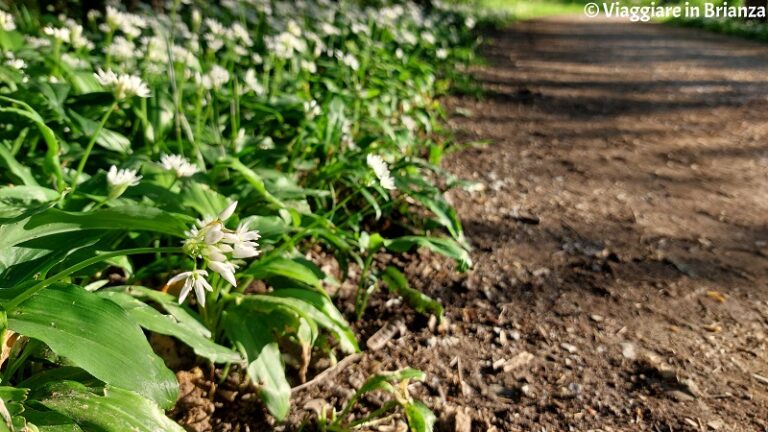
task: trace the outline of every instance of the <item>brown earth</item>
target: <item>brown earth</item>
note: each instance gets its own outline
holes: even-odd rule
[[[316,383],[295,393],[294,422],[275,429],[296,430],[299,420],[320,403],[338,404],[372,372],[410,366],[427,371],[426,382],[410,386],[414,394],[429,404],[441,418],[440,431],[474,431],[768,431],[768,227],[768,146],[764,140],[768,126],[768,46],[687,29],[572,17],[516,23],[511,29],[488,34],[484,50],[489,64],[473,72],[486,91],[484,99],[458,98],[448,101],[452,127],[466,148],[449,156],[444,165],[453,174],[477,182],[473,188],[450,192],[474,249],[475,268],[457,276],[448,261],[426,253],[394,260],[408,272],[412,285],[443,301],[448,321],[440,328],[383,295],[374,299],[358,331],[363,342],[385,324],[402,321],[406,327],[380,348],[350,360]],[[264,430],[257,403],[239,401],[240,421],[216,420],[214,430]],[[397,418],[370,429],[398,430]]]

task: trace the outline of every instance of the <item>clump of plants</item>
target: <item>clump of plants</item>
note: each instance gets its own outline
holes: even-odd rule
[[[460,222],[442,192],[453,184],[437,167],[445,145],[435,133],[443,113],[436,99],[460,76],[455,66],[472,61],[474,19],[436,3],[428,12],[409,2],[366,7],[352,1],[247,1],[220,2],[171,1],[162,8],[128,11],[112,6],[89,12],[85,21],[31,10],[20,3],[0,12],[0,382],[0,430],[166,431],[183,430],[163,413],[178,399],[177,379],[147,343],[146,331],[171,336],[192,348],[200,359],[224,367],[242,365],[269,412],[280,421],[289,413],[291,382],[303,379],[312,355],[342,356],[359,350],[355,336],[325,288],[341,282],[323,272],[306,251],[319,247],[333,255],[345,278],[350,265],[360,269],[355,306],[359,318],[370,294],[383,283],[422,311],[441,314],[439,303],[411,289],[396,267],[377,268],[373,257],[382,250],[398,254],[421,246],[454,259],[461,270],[471,266]],[[379,377],[376,385],[398,395],[389,409],[402,405],[409,417],[432,425],[423,407]],[[348,427],[345,409],[322,421],[327,431]],[[296,375],[284,367],[285,347],[300,353]],[[411,371],[386,377],[399,380],[418,376]]]

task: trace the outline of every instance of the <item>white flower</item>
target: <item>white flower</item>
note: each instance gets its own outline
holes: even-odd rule
[[[304,109],[308,117],[312,118],[317,116],[318,115],[322,112],[321,108],[316,100],[312,100],[304,103]]]
[[[465,26],[470,29],[474,28],[476,24],[476,20],[472,17],[467,17],[465,21]]]
[[[323,33],[328,36],[338,35],[341,33],[339,29],[333,25],[327,22],[322,24],[320,28]]]
[[[123,194],[128,187],[138,185],[142,177],[137,175],[137,170],[123,169],[119,169],[113,164],[107,174],[107,178],[109,194],[109,199],[114,199]]]
[[[15,58],[14,59],[10,59],[5,62],[5,64],[12,68],[19,70],[21,70],[25,69],[27,65],[25,61],[21,59]]]
[[[300,26],[293,20],[290,20],[287,24],[286,28],[288,32],[292,34],[297,37],[300,37],[302,33]]]
[[[427,44],[432,45],[436,42],[436,38],[435,37],[432,33],[426,32],[422,32],[421,35],[422,40],[424,40]]]
[[[57,40],[64,42],[69,42],[70,38],[70,30],[67,28],[61,28],[48,26],[43,29],[44,34],[52,37]]]
[[[237,287],[237,284],[234,273],[237,268],[233,263],[229,262],[212,261],[208,261],[208,265],[211,269],[217,273],[225,280],[233,286]]]
[[[233,215],[236,208],[238,204],[238,201],[235,201],[231,203],[218,215],[218,219],[223,222],[227,220]]]
[[[12,31],[16,29],[15,22],[12,15],[1,10],[0,11],[0,29],[7,31]]]
[[[220,89],[224,85],[230,80],[230,76],[228,71],[224,68],[218,65],[214,65],[209,72],[202,76],[201,80],[201,84],[208,90],[215,89]]]
[[[134,39],[141,34],[142,28],[146,27],[146,20],[140,16],[120,11],[111,6],[107,6],[106,11],[106,21],[107,29],[113,31],[120,28],[129,38]]]
[[[258,245],[257,241],[260,237],[258,231],[249,229],[249,223],[241,223],[236,230],[227,229],[224,224],[234,213],[237,206],[237,200],[228,205],[217,217],[197,221],[197,225],[185,232],[186,238],[183,248],[186,253],[195,260],[202,258],[209,269],[217,273],[226,281],[233,286],[237,286],[235,275],[238,266],[231,259],[251,258],[259,255]]]
[[[359,63],[357,59],[354,55],[350,54],[345,54],[341,59],[343,63],[349,67],[354,71],[357,71],[359,68]]]
[[[382,188],[390,190],[395,190],[394,180],[391,176],[390,171],[386,163],[379,155],[369,154],[368,153],[366,161],[368,165],[374,172]]]
[[[137,52],[135,44],[122,36],[116,36],[110,45],[104,48],[104,52],[115,59],[122,61],[131,60],[137,57]]]
[[[232,253],[233,258],[251,258],[259,255],[258,244],[256,241],[260,239],[260,233],[256,230],[249,230],[249,224],[243,221],[234,232],[225,234],[223,240],[223,241],[232,245],[233,252]]]
[[[118,75],[114,72],[110,70],[105,71],[97,68],[97,73],[94,74],[98,82],[103,86],[113,91],[116,99],[121,100],[135,96],[146,98],[150,96],[150,90],[140,77],[134,75],[122,74]]]
[[[444,48],[441,48],[436,51],[436,57],[439,59],[443,59],[447,58],[448,54],[448,50]]]
[[[165,170],[174,172],[178,178],[189,177],[198,172],[198,168],[181,155],[163,155],[161,158],[161,164]]]
[[[311,61],[309,61],[302,59],[301,62],[301,68],[312,74],[316,73],[317,72],[317,68],[315,63]]]
[[[166,285],[173,285],[183,280],[184,284],[179,295],[179,304],[183,303],[190,292],[194,287],[196,297],[203,308],[206,300],[205,293],[206,290],[210,292],[212,291],[212,287],[205,278],[208,274],[208,272],[204,270],[194,270],[180,273],[169,280]]]
[[[261,96],[265,93],[265,89],[256,77],[256,73],[254,69],[247,69],[244,79],[245,85],[244,93],[250,92],[254,92],[257,96]]]
[[[406,115],[403,115],[401,119],[402,122],[409,131],[413,131],[417,128],[417,124],[415,120],[411,117]]]
[[[267,47],[278,57],[284,59],[288,59],[292,57],[295,52],[303,53],[306,49],[306,44],[304,40],[289,32],[284,32],[276,36],[271,37],[266,40]]]

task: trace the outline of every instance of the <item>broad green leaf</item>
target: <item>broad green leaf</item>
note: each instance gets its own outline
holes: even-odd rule
[[[38,186],[37,182],[29,168],[18,162],[9,149],[4,145],[0,144],[0,167],[7,169],[8,174],[25,185],[30,186]],[[6,189],[15,189],[13,188],[3,188]]]
[[[250,378],[259,389],[259,395],[270,413],[279,420],[284,419],[290,407],[290,400],[291,390],[285,376],[284,368],[278,344],[271,332],[270,327],[261,322],[258,318],[254,319],[252,312],[246,307],[236,306],[224,312],[224,327],[228,337],[248,360],[247,372]]]
[[[57,354],[67,358],[97,378],[109,384],[135,391],[153,400],[165,408],[174,404],[178,395],[178,386],[174,375],[153,352],[140,328],[123,309],[114,303],[74,285],[64,284],[54,284],[24,301],[15,309],[8,312],[8,328],[21,334],[44,342]]]
[[[28,423],[32,424],[37,428],[39,432],[83,432],[83,429],[73,420],[55,411],[45,411],[33,409],[26,407],[24,415]]]
[[[402,296],[415,310],[421,313],[432,313],[440,320],[442,320],[443,314],[443,308],[440,303],[423,293],[415,289],[411,288],[406,278],[399,270],[392,266],[388,266],[382,275],[382,279],[392,293]]]
[[[36,207],[46,204],[50,205],[50,203],[59,198],[59,194],[55,190],[38,186],[21,185],[21,186],[6,187],[0,188],[0,218],[13,218],[22,215],[24,212]]]
[[[349,353],[360,351],[353,332],[339,310],[334,306],[327,294],[303,289],[280,289],[271,293],[271,298],[281,298],[285,300],[290,300],[291,304],[304,310],[307,306],[311,306],[308,315],[318,323],[322,327],[333,332],[339,341],[342,351]],[[321,314],[315,313],[312,309],[318,310]]]
[[[131,153],[131,143],[129,139],[121,133],[104,128],[102,128],[96,138],[96,144],[108,150],[120,153],[127,154]],[[73,110],[69,110],[68,113],[70,118],[75,121],[82,134],[89,139],[99,128],[99,122],[83,117]]]
[[[319,288],[323,277],[322,271],[309,261],[297,260],[293,260],[281,257],[277,257],[269,259],[255,261],[245,273],[246,274],[260,280],[275,276],[282,276],[305,284],[312,287]]]
[[[215,343],[210,339],[199,334],[196,329],[190,328],[179,322],[171,315],[164,315],[155,309],[128,294],[111,290],[97,292],[98,294],[120,305],[139,325],[148,330],[177,338],[191,347],[197,355],[208,359],[215,363],[232,363],[240,361],[241,357],[237,352]]]
[[[436,421],[436,415],[425,405],[418,401],[414,401],[405,405],[404,409],[408,423],[411,432],[432,432]]]
[[[51,208],[21,220],[0,225],[0,249],[13,246],[34,239],[55,234],[91,229],[108,230],[149,231],[183,237],[187,225],[182,221],[189,218],[148,207],[134,206],[124,206],[89,212],[70,212]]]
[[[51,383],[35,394],[35,398],[44,406],[71,418],[88,431],[111,432],[184,432],[183,428],[173,421],[166,417],[162,409],[152,401],[134,392],[112,386],[106,386],[102,388],[91,389],[80,383],[72,381],[63,381],[56,383]]]
[[[202,323],[197,314],[184,305],[180,305],[177,298],[169,294],[142,286],[130,285],[131,286],[115,287],[111,289],[116,290],[122,290],[132,296],[145,300],[149,300],[158,304],[180,324],[203,337],[211,339],[211,332]]]

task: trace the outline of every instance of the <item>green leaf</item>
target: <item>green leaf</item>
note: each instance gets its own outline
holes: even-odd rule
[[[390,251],[397,252],[404,252],[410,250],[413,246],[417,246],[425,247],[455,260],[459,265],[459,270],[464,271],[472,266],[472,262],[471,258],[466,250],[454,240],[448,238],[444,238],[421,236],[405,236],[386,241],[385,245]]]
[[[400,370],[389,372],[383,372],[370,377],[354,394],[338,417],[344,419],[356,402],[365,394],[374,391],[381,390],[397,396],[397,390],[390,382],[399,382],[411,379],[423,380],[425,375],[422,371],[411,368],[405,368]]]
[[[14,105],[20,106],[22,108],[0,106],[0,112],[4,112],[16,114],[32,121],[38,128],[46,143],[47,148],[44,167],[47,173],[56,179],[58,191],[62,191],[64,186],[63,178],[59,156],[60,146],[52,129],[46,125],[42,117],[30,106],[25,102],[2,96],[0,96],[0,101],[4,101]]]
[[[237,306],[224,312],[224,327],[228,337],[248,360],[247,372],[250,378],[259,389],[259,395],[272,415],[279,420],[285,419],[290,407],[291,388],[286,379],[282,360],[278,344],[271,332],[270,328],[257,319],[253,319],[253,314],[247,307]]]
[[[261,296],[274,300],[278,299],[289,302],[289,305],[305,313],[322,327],[332,332],[338,340],[341,350],[347,353],[351,353],[359,351],[355,337],[348,324],[344,318],[325,293],[294,288],[296,289],[280,289],[275,291],[269,296]]]
[[[4,386],[0,388],[0,431],[18,432],[22,432],[26,431],[26,421],[22,415],[24,408],[23,404],[27,397],[28,389]]]
[[[432,432],[436,421],[436,415],[425,405],[418,401],[414,401],[405,405],[404,409],[408,423],[411,432]]]
[[[18,162],[5,145],[0,144],[0,167],[7,169],[10,175],[25,185],[30,186],[39,186],[30,169]],[[10,190],[15,188],[6,188]]]
[[[21,215],[25,212],[39,206],[49,204],[59,198],[59,194],[55,190],[39,186],[25,185],[20,186],[8,187],[0,188],[0,218],[13,218]]]
[[[417,311],[421,313],[432,313],[441,321],[443,317],[443,308],[440,303],[423,293],[410,287],[406,278],[399,270],[392,266],[388,266],[382,275],[382,280],[387,286],[390,292],[401,296]]]
[[[245,273],[257,279],[261,280],[276,276],[282,276],[305,284],[311,287],[321,288],[321,281],[324,276],[321,270],[312,263],[304,260],[293,260],[281,257],[276,257],[269,259],[255,261]]]
[[[191,208],[198,212],[198,214],[204,218],[214,218],[224,209],[229,205],[230,201],[228,198],[218,193],[206,184],[199,183],[190,181],[186,183],[185,187],[181,190],[181,205]]]
[[[99,291],[98,294],[120,305],[142,327],[153,332],[175,337],[191,347],[197,355],[208,359],[215,363],[232,363],[241,361],[241,357],[237,352],[215,343],[209,338],[199,334],[196,330],[179,322],[171,315],[165,315],[132,296],[128,294],[112,290]]]
[[[83,432],[83,429],[71,419],[55,411],[40,411],[26,407],[24,414],[24,416],[30,424],[33,424],[41,432]]]
[[[162,409],[153,402],[136,393],[116,387],[110,386],[94,389],[89,388],[80,383],[72,381],[63,381],[44,386],[40,391],[35,393],[35,399],[44,406],[73,419],[81,426],[90,431],[109,432],[123,432],[127,431],[138,432],[184,432],[183,428],[170,419],[166,417]]]
[[[51,208],[33,215],[21,220],[0,225],[0,249],[17,245],[26,241],[55,234],[93,229],[106,230],[150,231],[182,237],[187,227],[183,221],[190,218],[149,207],[135,206],[123,206],[90,212],[70,212]]]
[[[96,138],[96,144],[108,150],[124,154],[131,154],[131,142],[127,137],[120,133],[102,127]],[[78,127],[84,136],[90,138],[99,128],[99,122],[83,117],[73,110],[68,110],[69,117],[75,121]]]
[[[175,376],[153,352],[140,328],[118,305],[74,285],[64,284],[55,284],[39,292],[8,312],[8,328],[21,334],[44,342],[57,354],[67,358],[97,378],[107,383],[138,392],[165,407],[171,407],[177,399],[178,388]]]

